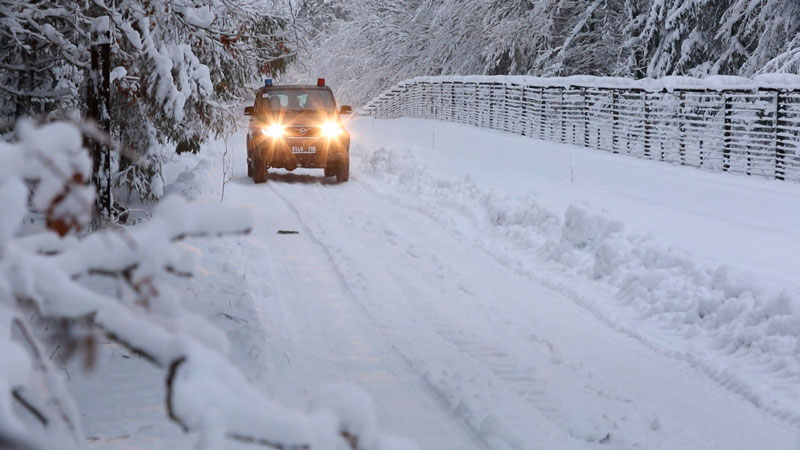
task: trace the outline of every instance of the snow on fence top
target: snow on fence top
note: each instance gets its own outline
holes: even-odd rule
[[[623,78],[584,76],[546,78],[525,76],[453,76],[419,77],[401,82],[376,97],[360,110],[360,114],[384,118],[411,117],[447,120],[500,130],[552,141],[572,144],[650,159],[714,170],[727,171],[800,182],[800,75],[784,74],[765,74],[752,79],[732,76],[715,76],[704,78],[676,77],[636,80]]]
[[[657,79],[647,78],[638,80],[620,77],[605,77],[582,75],[563,77],[507,76],[500,75],[492,76],[481,76],[477,75],[463,76],[428,76],[418,77],[400,82],[396,87],[400,87],[415,83],[425,82],[430,83],[496,83],[510,85],[523,85],[537,87],[622,89],[644,90],[650,92],[681,90],[743,90],[776,89],[800,90],[800,75],[778,73],[759,75],[753,78],[720,75],[701,78],[682,76],[669,76]]]

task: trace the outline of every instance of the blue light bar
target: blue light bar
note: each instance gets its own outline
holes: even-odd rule
[[[265,87],[269,87],[273,85],[273,80],[269,78],[267,79],[265,79]]]

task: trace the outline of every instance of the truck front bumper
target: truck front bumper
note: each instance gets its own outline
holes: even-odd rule
[[[336,161],[349,157],[349,136],[341,136],[336,138],[318,137],[308,137],[266,138],[252,146],[252,153],[258,152],[261,160],[266,162],[269,167],[293,169],[297,167],[312,168],[324,168],[336,163]],[[251,154],[251,160],[255,160],[257,155]]]

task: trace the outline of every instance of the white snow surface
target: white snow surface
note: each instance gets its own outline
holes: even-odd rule
[[[343,185],[322,177],[321,171],[272,172],[268,184],[255,186],[245,175],[243,133],[227,141],[236,150],[233,180],[225,186],[224,204],[249,205],[255,216],[251,235],[191,242],[201,269],[180,287],[185,305],[218,325],[228,337],[231,358],[261,394],[279,404],[309,411],[321,428],[338,427],[362,436],[361,448],[414,448],[412,443],[377,434],[377,428],[414,440],[422,449],[796,449],[800,443],[800,298],[797,280],[800,246],[800,186],[653,163],[448,123],[406,119],[386,121],[358,117],[347,126],[352,133],[351,180]],[[164,420],[163,397],[154,369],[110,344],[101,354],[98,371],[74,377],[66,384],[77,397],[94,401],[81,415],[87,434],[97,448],[189,448],[195,441]],[[208,201],[221,195],[223,143],[219,142],[168,163],[165,192]],[[93,383],[99,376],[115,386],[99,397]]]
[[[656,91],[682,89],[706,89],[713,90],[775,88],[794,89],[800,87],[800,75],[785,73],[770,73],[755,76],[751,78],[738,76],[716,75],[701,78],[685,76],[667,76],[659,78],[650,78],[636,79],[621,77],[607,77],[584,75],[578,75],[563,77],[540,77],[524,75],[495,76],[477,75],[451,76],[423,76],[399,82],[396,86],[402,86],[415,82],[472,82],[519,84],[531,86],[555,87],[629,88],[642,89],[648,91]]]

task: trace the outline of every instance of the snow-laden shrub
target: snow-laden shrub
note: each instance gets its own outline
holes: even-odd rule
[[[180,242],[191,237],[205,237],[248,232],[252,221],[249,210],[209,204],[190,204],[177,195],[165,197],[156,207],[152,219],[136,227],[81,234],[79,229],[90,221],[94,190],[86,183],[92,166],[78,130],[63,122],[38,127],[22,121],[17,128],[17,143],[0,143],[0,385],[0,449],[60,449],[81,447],[84,442],[76,406],[65,388],[60,371],[55,370],[47,355],[45,337],[55,335],[64,347],[84,357],[90,366],[98,339],[113,341],[163,370],[167,394],[164,405],[170,419],[185,431],[200,434],[199,448],[223,449],[225,438],[274,448],[309,449],[374,449],[409,448],[408,444],[382,436],[376,429],[371,403],[362,394],[341,390],[324,395],[330,401],[316,402],[310,415],[284,410],[261,395],[228,359],[229,344],[224,334],[200,316],[183,308],[172,281],[176,277],[191,277],[195,268],[194,254]],[[45,227],[32,226],[26,218],[44,216]],[[51,324],[45,334],[42,324]]]

